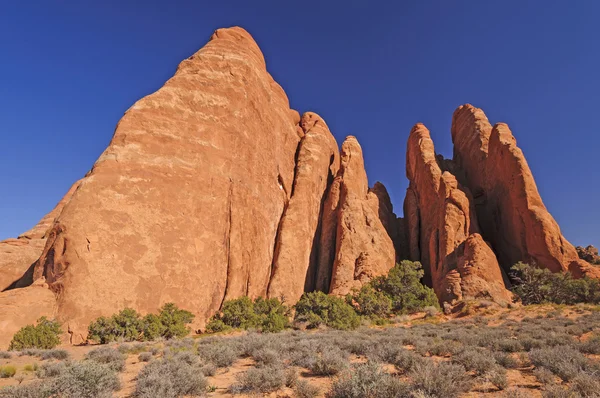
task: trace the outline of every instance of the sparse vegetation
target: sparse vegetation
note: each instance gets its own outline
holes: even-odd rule
[[[13,377],[16,373],[16,367],[11,365],[7,365],[5,366],[1,366],[0,369],[0,378],[8,378]]]
[[[38,320],[36,325],[28,325],[20,329],[13,337],[8,350],[19,350],[35,348],[42,349],[51,349],[60,344],[60,336],[62,332],[59,322],[49,320],[45,317],[43,317]]]
[[[171,398],[177,398],[185,396],[200,396],[204,394],[208,386],[205,377],[194,364],[191,364],[182,357],[174,356],[152,361],[146,365],[141,371],[137,378],[135,393],[135,397],[142,398],[152,398],[156,397]]]
[[[578,303],[592,303],[596,304],[600,303],[600,281],[586,277],[579,279],[574,279],[569,272],[561,273],[553,273],[549,270],[540,268],[519,262],[511,268],[511,276],[514,283],[513,291],[525,305],[546,303],[567,304],[571,305]]]
[[[230,392],[233,394],[250,393],[261,393],[266,394],[275,391],[285,385],[286,381],[286,375],[283,366],[270,366],[252,368],[238,376],[237,382],[230,387]]]

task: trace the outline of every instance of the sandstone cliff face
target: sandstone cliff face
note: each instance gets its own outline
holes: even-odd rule
[[[301,125],[303,136],[298,152],[295,177],[290,199],[282,218],[276,245],[272,275],[268,291],[269,297],[284,298],[286,302],[296,302],[306,290],[314,290],[318,255],[318,242],[320,238],[320,222],[325,194],[339,168],[339,155],[338,146],[323,119],[314,113],[307,113],[302,116]]]
[[[207,45],[179,65],[176,74],[158,91],[136,102],[121,119],[110,143],[61,214],[51,232],[46,247],[35,268],[35,277],[43,276],[58,296],[58,314],[79,335],[96,316],[111,314],[128,305],[144,313],[154,311],[169,301],[196,313],[200,321],[218,310],[223,301],[245,295],[255,297],[267,294],[279,221],[292,194],[296,151],[299,139],[296,129],[298,113],[290,109],[286,94],[267,72],[262,54],[251,36],[241,28],[217,30]]]
[[[31,271],[20,280],[21,285],[44,282],[57,297],[56,315],[72,333],[74,344],[85,338],[88,322],[102,315],[110,315],[128,306],[144,313],[153,312],[169,301],[196,314],[196,328],[220,308],[224,301],[246,295],[284,298],[289,305],[295,303],[305,290],[323,289],[341,293],[387,271],[394,264],[395,256],[391,235],[397,234],[397,224],[386,189],[378,185],[369,193],[360,147],[353,137],[344,144],[345,159],[342,172],[337,144],[322,117],[310,112],[301,116],[291,108],[283,90],[267,72],[263,55],[250,35],[241,28],[218,29],[207,45],[180,64],[174,76],[159,90],[135,103],[120,120],[111,143],[76,189],[58,216],[49,217],[25,236],[47,238],[45,246]]]
[[[487,299],[506,304],[510,301],[511,295],[505,288],[501,271],[493,252],[480,235],[476,216],[473,210],[470,191],[461,185],[450,171],[444,169],[453,168],[446,162],[440,162],[436,156],[434,146],[427,128],[421,124],[416,124],[409,135],[407,154],[407,176],[410,182],[405,202],[405,214],[411,259],[419,260],[423,263],[426,274],[426,280],[430,282],[441,302],[453,303],[465,299]]]
[[[452,136],[454,144],[454,160],[458,167],[464,170],[465,183],[475,195],[475,206],[483,233],[494,249],[503,268],[507,270],[518,261],[532,263],[555,272],[563,272],[573,268],[581,268],[580,272],[585,273],[588,266],[579,260],[576,250],[561,234],[559,226],[543,204],[534,179],[523,153],[518,147],[514,136],[506,124],[499,123],[492,127],[482,110],[469,105],[463,105],[455,111],[452,123]]]
[[[391,225],[396,218],[391,211],[391,204],[384,187],[380,183],[374,191],[369,191],[361,147],[355,137],[349,135],[341,146],[341,166],[338,174],[339,194],[337,189],[329,193],[335,197],[326,203],[331,204],[338,198],[335,221],[336,225],[335,252],[329,289],[330,294],[344,295],[376,276],[386,274],[395,264],[396,255],[393,242],[383,222],[393,231],[397,228]],[[323,246],[325,251],[331,250],[332,244]],[[326,259],[332,254],[328,252],[322,256]],[[329,224],[326,228],[333,229]]]

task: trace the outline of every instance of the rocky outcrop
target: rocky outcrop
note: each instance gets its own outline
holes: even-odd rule
[[[600,256],[597,248],[592,245],[588,245],[587,247],[577,246],[576,248],[579,258],[591,264],[600,265]]]
[[[544,205],[531,172],[524,155],[517,145],[516,140],[508,126],[501,122],[492,127],[482,110],[469,105],[463,105],[455,111],[452,123],[452,137],[454,145],[454,161],[459,168],[464,171],[464,182],[474,194],[475,206],[483,234],[491,244],[503,268],[507,270],[518,261],[522,261],[546,268],[554,272],[562,272],[575,268],[588,268],[584,262],[576,262],[579,258],[575,249],[561,234],[559,226]]]
[[[320,222],[325,194],[339,168],[339,155],[338,146],[323,119],[316,114],[310,112],[303,115],[301,125],[303,136],[298,152],[294,182],[289,202],[282,217],[273,262],[273,270],[268,292],[269,297],[284,298],[286,302],[296,302],[306,290],[314,290],[318,256],[318,242],[320,238]]]
[[[40,256],[45,246],[47,235],[55,220],[61,212],[63,208],[69,201],[79,185],[78,180],[69,190],[54,208],[52,211],[47,214],[30,230],[20,235],[18,239],[8,239],[0,242],[0,291],[13,287],[30,285],[32,283],[33,265]]]
[[[505,287],[501,271],[493,252],[480,235],[476,215],[473,210],[471,192],[459,183],[456,177],[447,169],[453,169],[448,161],[441,161],[436,157],[434,145],[429,132],[423,124],[416,124],[409,135],[407,154],[407,176],[410,183],[404,205],[410,258],[421,261],[426,273],[426,279],[433,287],[440,301],[452,304],[465,299],[488,299],[505,305],[512,297]]]
[[[332,189],[330,193],[333,197],[325,203],[330,206],[338,199],[336,214],[335,254],[331,273],[330,294],[345,295],[373,277],[386,274],[395,264],[396,255],[393,242],[384,224],[396,219],[391,210],[391,203],[383,185],[369,192],[361,147],[355,137],[349,135],[341,146],[341,166],[336,179],[339,189]],[[329,251],[333,244],[324,245],[324,250]],[[328,252],[321,257],[326,259],[332,254]],[[333,225],[328,225],[328,229],[333,229]],[[395,228],[389,224],[390,229]]]

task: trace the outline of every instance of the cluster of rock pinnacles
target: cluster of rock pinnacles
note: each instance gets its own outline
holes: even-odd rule
[[[84,178],[76,182],[59,204],[31,230],[16,238],[0,242],[0,343],[4,346],[16,330],[42,316],[56,317],[67,326],[75,344],[85,338],[89,321],[130,306],[145,314],[170,301],[195,313],[198,326],[219,309],[224,301],[245,295],[277,297],[292,305],[306,291],[318,290],[342,295],[390,269],[401,259],[419,260],[425,268],[425,282],[433,287],[440,301],[451,305],[466,299],[486,299],[502,305],[511,301],[506,272],[517,261],[535,263],[556,272],[570,271],[576,276],[597,276],[597,270],[579,258],[576,250],[564,237],[543,204],[526,161],[507,124],[491,125],[482,110],[467,104],[458,108],[452,118],[453,160],[437,156],[427,127],[415,124],[408,139],[406,173],[410,183],[404,203],[404,218],[397,218],[384,185],[377,183],[369,189],[360,145],[355,137],[347,137],[340,149],[323,118],[312,112],[301,115],[290,107],[284,90],[269,76],[261,50],[247,32],[238,27],[216,30],[207,45],[180,64],[174,76],[158,91],[136,102],[119,121],[111,143]]]

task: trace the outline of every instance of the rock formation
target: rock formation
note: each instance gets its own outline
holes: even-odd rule
[[[16,286],[20,282],[19,286],[24,286],[33,283],[32,274],[33,270],[32,266],[40,256],[43,250],[49,230],[67,202],[68,202],[79,185],[79,181],[77,181],[59,202],[52,211],[47,214],[30,230],[20,235],[18,239],[8,239],[0,242],[0,291]]]
[[[387,273],[398,260],[408,258],[423,262],[426,282],[433,287],[440,301],[453,304],[464,299],[487,299],[503,304],[511,299],[503,271],[518,261],[534,262],[553,271],[600,277],[600,269],[580,259],[544,206],[523,155],[506,124],[491,126],[482,111],[467,104],[455,112],[451,131],[455,147],[453,160],[437,156],[427,128],[418,123],[409,135],[406,167],[410,183],[404,203],[404,218],[396,218],[387,190],[380,182],[369,188],[361,147],[355,137],[347,137],[340,150],[325,121],[315,113],[300,114],[291,108],[284,90],[271,78],[258,45],[244,29],[217,29],[206,46],[180,64],[174,76],[159,90],[135,103],[120,120],[109,145],[88,174],[71,188],[55,209],[30,230],[17,238],[0,242],[0,320],[0,346],[6,346],[15,331],[43,315],[59,319],[75,344],[84,340],[89,322],[131,306],[145,315],[169,301],[196,314],[195,329],[222,307],[224,301],[246,295],[282,298],[291,305],[306,291],[319,290],[343,296],[372,278]]]
[[[296,302],[306,290],[314,290],[318,256],[318,242],[320,238],[320,222],[323,203],[327,189],[339,169],[339,155],[338,146],[323,119],[313,113],[307,113],[302,116],[301,127],[304,134],[299,147],[297,159],[295,176],[290,199],[282,216],[273,263],[273,270],[268,292],[269,296],[279,298],[284,297],[285,301]]]
[[[487,299],[506,304],[510,301],[511,295],[505,288],[501,271],[494,254],[480,234],[476,215],[473,210],[471,194],[447,168],[448,162],[440,161],[436,156],[433,142],[425,125],[418,124],[413,127],[409,137],[406,161],[407,167],[407,176],[410,182],[405,202],[405,216],[407,223],[411,259],[422,261],[426,274],[426,280],[430,282],[441,302],[455,303],[464,299]]]
[[[575,277],[587,276],[600,277],[600,269],[578,258],[576,249],[563,237],[557,224],[544,206],[530,169],[507,124],[499,123],[492,127],[482,110],[467,104],[458,108],[453,115],[451,133],[454,146],[453,160],[445,159],[436,154],[427,129],[419,124],[414,127],[409,137],[407,157],[407,175],[410,181],[404,204],[404,226],[409,258],[423,262],[426,273],[426,281],[432,285],[441,301],[454,302],[463,298],[487,297],[500,303],[507,302],[510,296],[503,287],[508,284],[505,272],[517,262],[522,261],[558,272],[570,271]]]
[[[454,112],[452,123],[452,137],[454,145],[454,161],[459,168],[464,171],[464,182],[474,194],[475,206],[483,233],[494,249],[503,268],[507,270],[519,260],[558,272],[570,270],[577,274],[585,274],[593,271],[586,262],[580,261],[575,248],[562,236],[559,226],[544,205],[529,167],[523,153],[518,147],[514,136],[506,124],[499,123],[492,127],[482,110],[469,105],[463,105]]]
[[[57,316],[72,333],[74,344],[85,338],[88,322],[102,315],[110,315],[128,306],[144,313],[153,312],[169,301],[196,314],[196,329],[226,301],[244,295],[282,297],[291,305],[306,291],[326,285],[320,279],[324,271],[329,281],[334,267],[340,276],[350,270],[347,287],[354,287],[394,265],[394,246],[386,228],[393,234],[391,203],[380,186],[370,195],[359,145],[354,138],[348,139],[344,172],[340,173],[340,158],[336,141],[322,118],[310,112],[301,116],[291,108],[283,90],[268,73],[262,53],[250,35],[242,28],[218,29],[207,45],[179,65],[174,76],[158,91],[136,102],[119,122],[108,147],[87,174],[51,215],[19,239],[6,242],[7,247],[28,246],[35,239],[40,240],[25,260],[3,257],[16,271],[3,273],[11,284],[20,274],[22,278],[11,287],[29,287],[5,291],[0,302],[14,302],[15,295],[30,294],[56,297],[55,307],[43,306],[31,314]],[[320,268],[321,247],[333,248],[337,259]],[[357,158],[350,163],[350,145]],[[26,311],[26,303],[17,310]]]
[[[600,256],[597,248],[592,245],[588,245],[588,246],[584,248],[578,245],[576,248],[579,258],[591,264],[600,265]]]
[[[391,203],[383,185],[377,183],[375,191],[369,191],[361,147],[355,137],[349,135],[341,146],[341,166],[335,181],[340,186],[329,193],[333,197],[325,203],[331,205],[338,200],[335,210],[336,216],[334,220],[336,224],[335,254],[331,274],[329,293],[340,295],[345,295],[373,277],[386,274],[395,264],[396,255],[393,242],[383,223],[387,223],[390,229],[396,229],[390,225],[396,218],[391,211]],[[321,249],[330,250],[334,245],[323,245]],[[331,253],[328,252],[321,257],[327,259],[331,257]],[[323,228],[333,230],[333,226],[329,225]],[[322,266],[328,269],[328,262]]]

